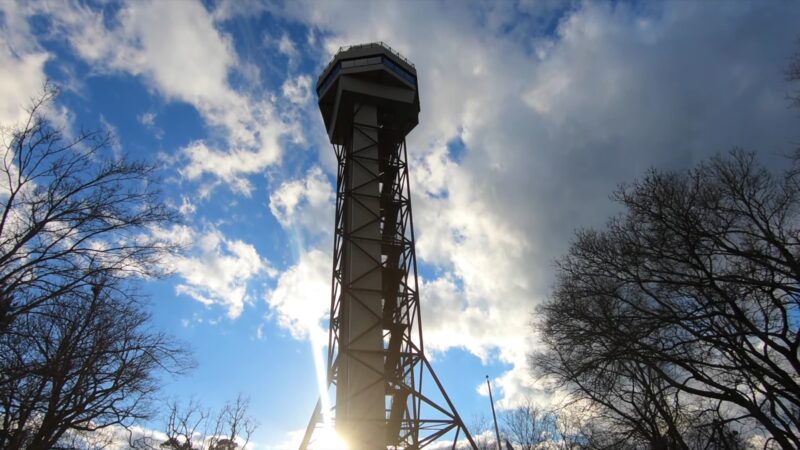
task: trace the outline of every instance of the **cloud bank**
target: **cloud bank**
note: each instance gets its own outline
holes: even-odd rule
[[[422,110],[419,127],[408,136],[418,255],[423,262],[439,269],[442,275],[425,281],[421,289],[426,341],[432,351],[461,347],[485,359],[496,358],[514,367],[499,380],[506,407],[524,395],[537,395],[535,383],[528,377],[525,354],[536,345],[535,331],[530,328],[531,313],[548,292],[555,258],[566,250],[574,228],[601,225],[615,210],[608,197],[618,184],[632,179],[651,166],[679,169],[737,145],[773,156],[790,150],[796,140],[796,118],[788,112],[781,66],[792,52],[799,7],[751,3],[713,4],[670,2],[643,5],[569,2],[535,6],[526,3],[474,4],[456,9],[445,3],[405,4],[398,2],[354,5],[334,2],[310,5],[300,2],[286,5],[283,14],[322,32],[322,42],[330,55],[341,45],[384,40],[415,62],[419,72]]]

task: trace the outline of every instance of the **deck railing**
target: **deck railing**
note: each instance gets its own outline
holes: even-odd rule
[[[413,68],[416,69],[414,64],[408,59],[383,41],[345,46],[340,47],[334,55],[334,56],[319,76],[318,83],[322,76],[328,72],[335,60],[337,55],[348,50],[362,48],[380,47],[387,50],[395,57],[409,65]]]

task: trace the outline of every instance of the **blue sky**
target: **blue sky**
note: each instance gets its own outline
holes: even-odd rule
[[[106,127],[117,135],[118,152],[159,162],[165,201],[180,209],[185,224],[162,232],[187,246],[188,253],[165,262],[175,275],[145,284],[156,324],[192,345],[200,366],[187,377],[165,380],[165,397],[195,398],[213,407],[242,393],[252,398],[252,412],[261,424],[254,442],[258,449],[295,447],[317,397],[313,356],[329,302],[333,216],[334,155],[326,139],[313,90],[316,77],[340,45],[383,40],[413,61],[420,76],[421,122],[408,139],[426,345],[438,373],[465,421],[489,412],[483,381],[487,373],[493,380],[501,408],[530,397],[546,404],[552,397],[527,373],[526,356],[538,342],[530,323],[532,311],[551,286],[555,258],[565,251],[575,228],[601,226],[616,210],[607,197],[619,183],[631,180],[651,166],[679,170],[734,146],[760,152],[767,163],[776,165],[799,141],[798,112],[788,107],[784,70],[800,39],[800,6],[795,2],[596,2],[526,1],[474,2],[173,1],[89,2],[0,0],[0,121],[7,126],[21,119],[22,107],[49,78],[63,90],[50,118],[67,129]]]

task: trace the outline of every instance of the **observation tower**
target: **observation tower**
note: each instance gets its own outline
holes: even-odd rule
[[[455,449],[457,440],[464,439],[473,450],[475,444],[424,354],[405,137],[418,123],[420,105],[415,65],[385,44],[381,42],[340,48],[319,77],[316,86],[320,110],[338,162],[332,285],[327,370],[328,389],[335,385],[335,399],[329,411],[322,397],[317,403],[300,448],[325,447],[323,435],[324,418],[330,417],[336,432],[351,450],[398,449],[420,449],[447,437]]]

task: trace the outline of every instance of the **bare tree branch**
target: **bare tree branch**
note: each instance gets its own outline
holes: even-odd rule
[[[184,406],[176,402],[170,402],[164,428],[167,439],[161,442],[153,443],[152,439],[145,445],[139,444],[134,447],[140,450],[160,449],[169,450],[233,450],[246,448],[257,427],[257,423],[249,414],[249,399],[239,394],[236,399],[225,404],[217,414],[203,408],[196,401],[191,401]]]
[[[22,129],[3,131],[2,164],[0,168],[0,330],[22,315],[45,303],[86,286],[87,282],[100,274],[121,279],[136,275],[149,277],[163,274],[159,261],[167,253],[176,250],[173,244],[153,239],[148,231],[150,227],[169,225],[177,220],[177,214],[163,205],[151,179],[154,167],[148,164],[115,157],[110,154],[111,135],[98,131],[83,131],[68,140],[43,117],[42,112],[57,94],[49,89],[32,104],[28,120]]]
[[[729,155],[715,158],[684,174],[651,171],[645,178],[619,190],[615,197],[626,209],[626,213],[611,220],[604,231],[582,230],[559,265],[558,280],[551,300],[541,308],[541,332],[548,349],[531,360],[538,374],[552,376],[573,394],[599,405],[618,430],[652,443],[666,441],[670,448],[686,448],[690,443],[682,437],[704,427],[717,439],[734,425],[748,424],[762,428],[781,448],[800,448],[800,320],[800,238],[798,174],[790,170],[778,177],[757,164],[753,154],[733,150]]]
[[[149,317],[131,296],[115,297],[99,283],[98,288],[81,293],[74,291],[38,309],[36,314],[27,314],[16,320],[0,338],[0,362],[4,370],[0,385],[0,406],[3,412],[3,423],[0,429],[0,447],[12,449],[51,449],[70,431],[90,432],[117,425],[125,426],[152,416],[151,399],[158,389],[157,374],[162,369],[181,374],[193,365],[186,350],[167,336],[148,329]]]
[[[0,169],[0,449],[48,449],[63,446],[70,442],[89,442],[88,436],[98,430],[119,425],[124,426],[152,415],[151,400],[158,387],[157,375],[161,370],[181,374],[193,365],[185,348],[166,335],[149,328],[150,319],[141,304],[135,288],[137,280],[164,274],[159,261],[177,247],[151,237],[152,227],[168,227],[176,222],[177,214],[163,205],[152,178],[154,169],[151,165],[116,156],[110,153],[111,136],[104,132],[83,130],[70,139],[48,122],[43,114],[58,93],[48,85],[42,95],[32,101],[27,121],[18,129],[1,128]]]

